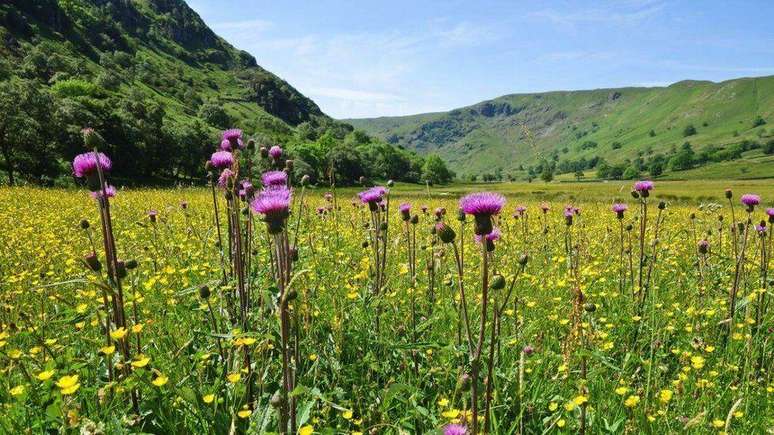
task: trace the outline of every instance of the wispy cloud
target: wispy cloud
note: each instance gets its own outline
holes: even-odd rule
[[[392,102],[405,101],[404,97],[398,95],[378,92],[372,92],[353,89],[337,88],[324,87],[320,88],[312,88],[307,92],[312,96],[317,96],[326,97],[343,100],[362,102]]]
[[[626,25],[641,21],[657,14],[664,8],[664,3],[656,1],[635,0],[616,3],[609,8],[599,9],[592,8],[575,11],[562,11],[554,9],[546,9],[529,13],[528,17],[545,20],[557,25],[573,28],[577,25],[591,23],[602,23],[618,25]]]

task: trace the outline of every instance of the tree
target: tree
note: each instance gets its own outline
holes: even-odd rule
[[[682,146],[679,152],[672,157],[669,162],[669,165],[671,169],[676,171],[689,169],[693,167],[694,159],[694,152],[690,143],[686,142]]]
[[[577,170],[574,175],[576,179],[576,181],[579,181],[585,177],[585,175],[583,171],[581,170]]]
[[[639,177],[639,172],[637,168],[633,166],[630,166],[623,172],[622,177],[623,179],[630,180]]]
[[[697,132],[696,128],[691,124],[688,124],[683,131],[683,136],[686,137],[691,136],[696,134]]]
[[[53,150],[46,135],[50,130],[46,123],[50,119],[51,107],[51,99],[47,93],[39,91],[35,80],[13,80],[0,82],[0,152],[3,158],[2,165],[7,175],[9,185],[15,184],[17,173],[32,175],[39,175],[56,176],[58,171]]]
[[[755,128],[766,124],[766,122],[761,116],[757,116],[753,123],[753,128]]]
[[[543,181],[547,183],[552,181],[554,177],[554,173],[553,168],[549,165],[544,165],[543,170],[541,173],[540,177]]]
[[[422,171],[422,179],[425,181],[429,181],[433,183],[441,183],[441,184],[450,182],[453,178],[451,173],[446,166],[445,162],[437,155],[433,154],[426,157]]]
[[[231,119],[221,105],[213,102],[207,102],[201,106],[198,112],[199,117],[212,126],[224,129],[230,127]]]

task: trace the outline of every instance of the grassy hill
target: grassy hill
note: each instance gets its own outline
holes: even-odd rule
[[[717,83],[705,81],[682,81],[666,87],[606,89],[509,95],[451,111],[398,117],[345,120],[355,127],[422,154],[437,153],[460,175],[498,173],[515,178],[526,178],[530,170],[536,177],[544,165],[554,166],[557,173],[583,171],[586,177],[594,175],[602,158],[610,166],[622,168],[634,167],[640,176],[648,173],[651,161],[663,160],[663,176],[673,178],[689,177],[730,178],[774,177],[774,159],[762,152],[774,134],[774,76],[755,78],[743,78]],[[687,164],[672,164],[671,159],[680,152],[685,141],[690,143],[695,158]]]
[[[0,104],[4,117],[0,122],[0,143],[5,158],[0,159],[0,169],[10,177],[46,182],[67,176],[69,159],[80,150],[79,130],[88,124],[104,134],[110,143],[117,165],[115,173],[126,177],[179,179],[183,177],[201,175],[201,166],[216,142],[218,130],[236,126],[266,142],[284,142],[293,136],[297,125],[304,123],[332,125],[338,124],[323,114],[317,105],[280,78],[259,66],[251,55],[235,48],[214,33],[183,0],[11,0],[0,4]],[[30,146],[26,148],[14,146],[18,137],[25,137]]]

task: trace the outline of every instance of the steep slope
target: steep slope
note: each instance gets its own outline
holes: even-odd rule
[[[10,0],[0,5],[0,99],[29,101],[15,119],[30,118],[30,126],[17,122],[9,127],[47,146],[29,154],[18,148],[10,148],[7,158],[0,161],[1,169],[35,175],[41,182],[67,174],[66,162],[79,148],[78,130],[86,124],[103,132],[110,141],[119,176],[143,178],[176,178],[201,174],[201,160],[211,148],[219,129],[236,126],[270,141],[281,141],[291,136],[299,123],[327,124],[332,122],[317,105],[280,78],[260,67],[251,55],[235,48],[216,35],[183,0]],[[50,114],[51,119],[43,119],[38,113]],[[138,163],[137,155],[146,157]]]
[[[705,149],[710,157],[705,162],[698,158],[688,166],[706,165],[729,158],[722,152],[743,143],[741,151],[747,159],[763,155],[758,145],[765,144],[773,133],[763,121],[774,121],[774,76],[736,79],[720,83],[701,81],[685,81],[661,88],[627,88],[509,95],[447,112],[383,118],[345,120],[357,128],[421,153],[439,153],[460,175],[499,171],[518,177],[525,176],[528,166],[538,167],[543,159],[566,172],[582,159],[584,169],[592,169],[588,162],[598,162],[600,158],[611,164],[628,166],[633,163],[644,171],[650,157],[661,155],[668,161],[687,140],[697,155]],[[741,170],[723,176],[744,177],[746,173]],[[761,158],[760,163],[774,169],[770,160]],[[730,157],[741,158],[736,147]]]

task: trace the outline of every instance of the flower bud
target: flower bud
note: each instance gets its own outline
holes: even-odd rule
[[[101,270],[101,264],[95,252],[84,256],[84,261],[88,268],[93,272],[97,272]]]
[[[523,349],[522,351],[525,355],[526,356],[531,356],[534,352],[534,348],[530,345],[526,345]]]
[[[285,163],[285,167],[288,171],[292,171],[294,167],[294,162],[292,159],[288,159]]]
[[[658,207],[659,210],[664,210],[666,207],[666,202],[662,200],[662,201],[659,202]]]
[[[118,260],[116,266],[116,274],[119,279],[125,278],[127,275],[127,270],[125,262],[121,260]]]
[[[281,407],[284,401],[282,396],[279,390],[273,394],[270,400],[270,403],[273,408],[278,409]]]
[[[519,264],[523,266],[527,264],[529,259],[528,254],[524,253],[522,253],[519,258],[518,260]]]
[[[310,176],[308,174],[304,174],[301,179],[300,182],[302,186],[304,186],[308,185],[310,180]]]
[[[200,298],[205,300],[209,298],[211,294],[209,287],[206,285],[201,285],[199,288],[199,294]]]
[[[701,254],[705,254],[708,252],[709,248],[709,242],[706,240],[702,240],[698,242],[698,252]]]
[[[411,223],[415,225],[418,224],[419,220],[418,215],[413,215],[411,218]]]
[[[584,305],[584,310],[587,312],[595,312],[596,310],[596,305],[592,303],[589,302]]]
[[[299,256],[297,247],[293,246],[294,247],[290,247],[289,252],[290,257],[293,262],[299,261],[298,260]]]
[[[457,216],[457,220],[461,222],[465,222],[466,218],[466,215],[462,209],[459,209],[458,212]]]
[[[444,243],[451,243],[455,240],[456,234],[451,227],[444,222],[438,222],[435,226],[436,233],[440,239]]]
[[[126,268],[130,270],[132,270],[138,267],[138,263],[137,260],[133,259],[131,259],[126,262]]]
[[[640,196],[638,192],[634,190],[631,191],[631,195],[634,199],[638,199]]]
[[[732,190],[730,189],[726,189],[725,192],[725,196],[727,199],[731,199],[733,196]]]
[[[389,187],[393,187],[395,183],[392,179],[391,179],[387,181],[387,186]]]
[[[506,283],[505,284],[505,280],[503,276],[499,274],[495,274],[492,278],[492,280],[490,286],[493,290],[500,290],[504,288]]]

